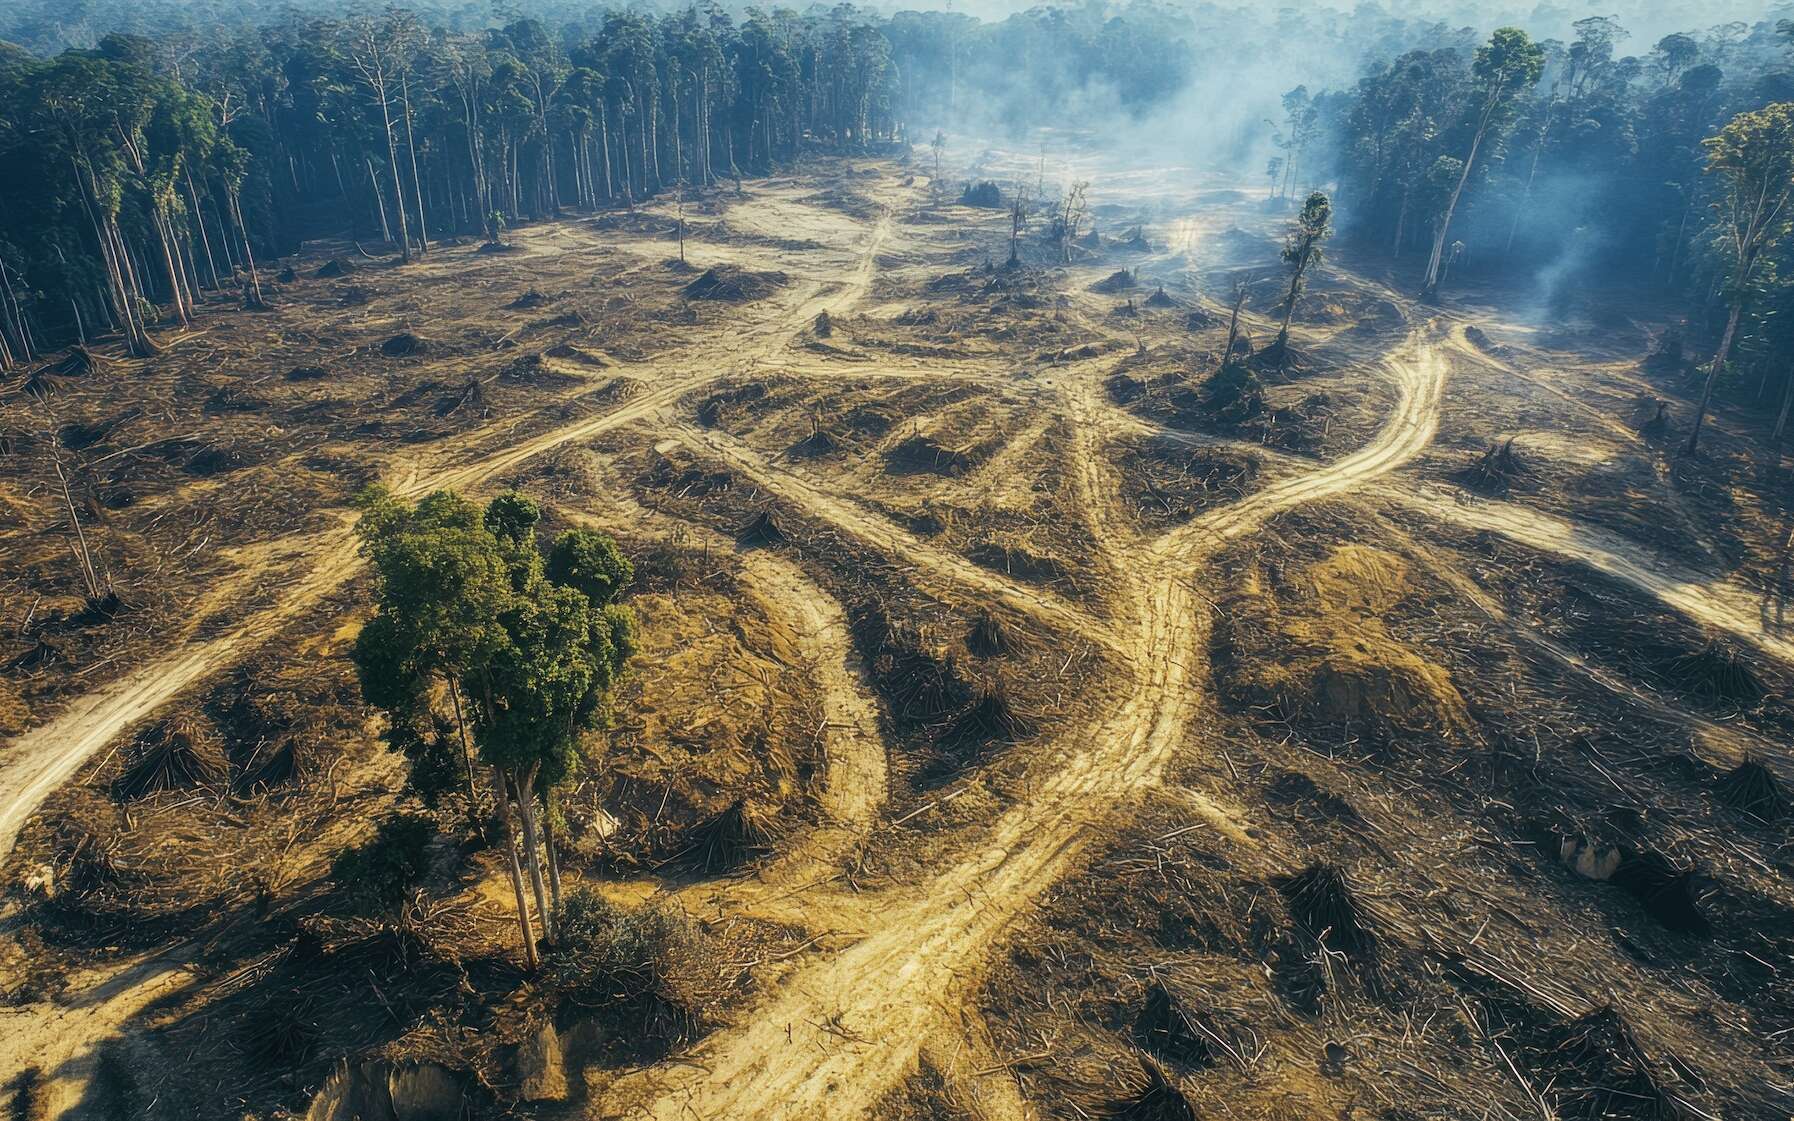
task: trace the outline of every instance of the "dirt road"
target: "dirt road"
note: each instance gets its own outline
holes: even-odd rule
[[[1386,364],[1401,390],[1397,412],[1366,449],[1199,519],[1157,541],[1128,594],[1131,678],[1124,702],[1093,725],[1079,728],[1043,750],[1064,755],[1047,779],[996,821],[974,852],[926,883],[872,901],[865,938],[788,978],[745,1024],[711,1039],[675,1068],[647,1070],[617,1085],[603,1113],[673,1118],[797,1118],[862,1116],[909,1072],[924,1048],[953,1026],[995,939],[1072,866],[1106,817],[1158,781],[1187,728],[1204,682],[1198,668],[1209,619],[1188,575],[1210,551],[1301,502],[1334,494],[1393,470],[1422,450],[1436,429],[1439,399],[1448,366],[1424,332],[1417,332]],[[1228,808],[1192,797],[1192,807],[1208,826],[1242,844],[1250,843]]]
[[[19,830],[43,799],[100,749],[146,719],[183,690],[239,660],[354,579],[361,567],[346,515],[341,526],[325,533],[299,535],[258,551],[268,582],[289,581],[271,605],[218,637],[192,643],[73,701],[52,719],[0,746],[0,861],[11,851]],[[823,309],[845,310],[867,295],[874,272],[874,262],[892,227],[888,212],[871,229],[860,253],[861,263],[843,286],[810,283],[785,307],[746,328],[731,326],[703,345],[622,373],[650,382],[653,387],[612,410],[558,427],[466,463],[443,462],[453,453],[438,453],[433,464],[415,467],[390,483],[401,496],[415,498],[436,489],[474,489],[532,458],[656,414],[690,392],[754,362],[774,357]],[[489,436],[481,431],[461,443]]]
[[[1577,523],[1513,503],[1485,499],[1461,500],[1458,496],[1436,490],[1411,488],[1391,491],[1391,499],[1439,520],[1469,529],[1497,533],[1527,547],[1572,560],[1642,590],[1703,625],[1731,635],[1784,662],[1794,663],[1794,643],[1781,628],[1772,594],[1754,591],[1731,579],[1697,573],[1661,556],[1652,556],[1635,543],[1587,524]]]

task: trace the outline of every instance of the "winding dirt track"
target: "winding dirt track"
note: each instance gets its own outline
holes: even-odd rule
[[[1493,500],[1457,501],[1452,496],[1429,490],[1407,490],[1393,493],[1394,501],[1416,509],[1440,521],[1470,529],[1497,533],[1527,547],[1571,559],[1650,594],[1666,605],[1711,628],[1724,631],[1782,661],[1794,663],[1794,642],[1784,636],[1770,617],[1776,608],[1771,596],[1755,594],[1735,581],[1701,575],[1663,558],[1644,555],[1637,544],[1605,531],[1515,504]]]
[[[151,715],[186,688],[238,660],[343,587],[360,571],[361,563],[346,517],[341,526],[323,533],[299,535],[261,550],[273,559],[265,566],[272,581],[282,572],[297,573],[269,607],[216,638],[195,642],[159,661],[152,662],[75,701],[50,720],[0,747],[0,861],[10,852],[21,827],[44,799],[97,751]],[[472,489],[534,457],[657,414],[697,388],[738,371],[745,364],[775,356],[789,346],[793,332],[825,309],[845,310],[869,291],[875,259],[892,226],[887,212],[871,230],[849,283],[834,289],[812,283],[784,314],[768,317],[696,354],[686,353],[625,372],[638,377],[662,376],[660,382],[612,411],[564,425],[468,463],[413,469],[393,490],[412,499],[436,489]],[[707,372],[679,374],[693,368]]]
[[[1128,592],[1132,678],[1126,700],[1108,715],[1045,749],[1064,754],[1047,779],[997,820],[975,852],[900,899],[879,898],[868,911],[876,924],[863,939],[787,979],[744,1025],[709,1040],[675,1068],[648,1070],[616,1086],[606,1112],[667,1118],[797,1118],[862,1116],[911,1070],[928,1041],[953,1025],[995,939],[1077,860],[1098,825],[1140,791],[1157,783],[1188,726],[1203,681],[1196,675],[1209,620],[1185,574],[1211,550],[1299,503],[1334,494],[1393,470],[1424,448],[1436,429],[1439,398],[1448,364],[1418,332],[1387,363],[1402,391],[1396,414],[1365,450],[1260,492],[1160,539]],[[1225,806],[1195,803],[1209,825],[1242,843],[1250,843]]]
[[[648,386],[631,401],[460,463],[437,459],[414,468],[394,488],[411,497],[442,487],[474,489],[546,452],[640,422],[731,468],[809,515],[915,564],[919,582],[977,594],[1061,631],[1089,636],[1110,649],[1127,676],[1113,709],[1031,749],[1053,763],[1023,798],[992,822],[975,845],[926,882],[831,902],[860,937],[797,968],[740,1025],[710,1038],[678,1062],[633,1073],[595,1104],[604,1116],[719,1119],[862,1117],[928,1053],[956,1052],[965,1008],[998,938],[1072,867],[1116,812],[1162,779],[1200,704],[1210,612],[1193,579],[1206,559],[1277,514],[1385,478],[1424,450],[1437,433],[1442,390],[1463,337],[1434,323],[1417,328],[1381,364],[1399,391],[1395,410],[1367,447],[1327,465],[1286,460],[1287,475],[1150,542],[1105,518],[1115,492],[1094,433],[1126,423],[1100,395],[1103,362],[1064,368],[1057,405],[1073,426],[1071,477],[1096,521],[1097,561],[1113,579],[1106,616],[1008,579],[920,540],[866,507],[826,490],[725,434],[686,426],[678,402],[708,384],[777,359],[786,372],[841,377],[842,366],[790,353],[792,337],[822,310],[841,311],[866,297],[893,220],[888,212],[867,235],[856,267],[842,285],[808,284],[751,323],[625,373]],[[75,702],[46,724],[0,748],[0,859],[32,812],[87,759],[190,686],[237,660],[348,585],[361,568],[346,518],[326,532],[269,544],[244,561],[247,574],[298,573],[271,604],[221,636],[192,642]],[[843,612],[796,564],[775,555],[748,552],[741,563],[760,595],[791,613],[825,694],[827,762],[822,805],[832,824],[760,875],[765,892],[785,889],[876,826],[886,791],[885,756],[877,712],[853,655]],[[1461,503],[1435,493],[1389,484],[1379,492],[1443,521],[1491,531],[1590,565],[1791,662],[1794,643],[1765,630],[1762,604],[1742,588],[1639,557],[1638,547],[1598,531],[1500,502]],[[1251,844],[1229,807],[1185,794],[1203,823],[1241,844]],[[70,1056],[117,1023],[117,1015],[99,1016],[50,1050]],[[719,890],[751,897],[757,888],[739,883]]]

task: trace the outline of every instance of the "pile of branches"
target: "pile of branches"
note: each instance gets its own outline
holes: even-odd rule
[[[1490,494],[1502,494],[1507,492],[1515,481],[1531,473],[1531,468],[1515,450],[1515,437],[1510,437],[1505,441],[1492,441],[1485,452],[1462,471],[1462,479],[1471,489]]]

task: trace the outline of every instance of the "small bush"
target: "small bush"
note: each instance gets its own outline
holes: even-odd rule
[[[620,909],[589,889],[579,888],[569,894],[561,911],[559,943],[550,950],[544,965],[549,983],[566,1001],[598,1011],[620,1038],[630,1038],[643,1056],[653,1056],[693,1037],[698,1029],[695,999],[679,979],[691,975],[703,954],[703,937],[697,925],[683,914],[651,905],[631,910]]]
[[[1264,387],[1257,375],[1241,363],[1228,362],[1205,382],[1207,408],[1212,412],[1227,419],[1244,419],[1262,414],[1265,410]]]
[[[373,838],[360,846],[340,854],[332,864],[331,878],[339,887],[378,903],[391,904],[398,902],[423,875],[428,865],[426,850],[436,834],[435,821],[424,815],[401,814],[382,822]]]
[[[980,181],[975,183],[968,183],[963,192],[960,200],[963,205],[989,209],[1001,209],[1004,205],[1000,188],[996,183],[988,181]]]

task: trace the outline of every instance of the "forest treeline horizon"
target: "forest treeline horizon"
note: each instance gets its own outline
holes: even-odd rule
[[[133,352],[148,352],[153,326],[189,321],[207,292],[226,292],[253,307],[269,300],[266,264],[312,238],[344,235],[410,258],[446,237],[500,238],[506,225],[637,201],[678,187],[698,190],[787,168],[805,151],[901,153],[926,146],[940,126],[1014,135],[1045,126],[1156,136],[1173,162],[1231,117],[1244,136],[1203,152],[1292,201],[1319,187],[1332,191],[1342,240],[1420,268],[1428,293],[1454,275],[1501,274],[1530,284],[1539,314],[1562,318],[1593,279],[1646,285],[1686,305],[1692,336],[1727,336],[1728,374],[1752,377],[1759,397],[1791,382],[1773,356],[1786,347],[1785,216],[1778,215],[1747,264],[1725,212],[1725,177],[1711,174],[1712,139],[1735,118],[1794,99],[1794,55],[1787,21],[1724,24],[1639,42],[1612,16],[1578,20],[1562,39],[1336,11],[1253,13],[1135,3],[1032,9],[993,23],[950,12],[875,13],[847,5],[806,10],[575,11],[478,27],[473,16],[435,23],[401,6],[339,19],[248,6],[208,27],[206,9],[186,8],[182,27],[112,35],[48,56],[0,43],[0,185],[0,362],[15,365],[72,342],[117,332]],[[1313,84],[1269,86],[1312,72]]]

